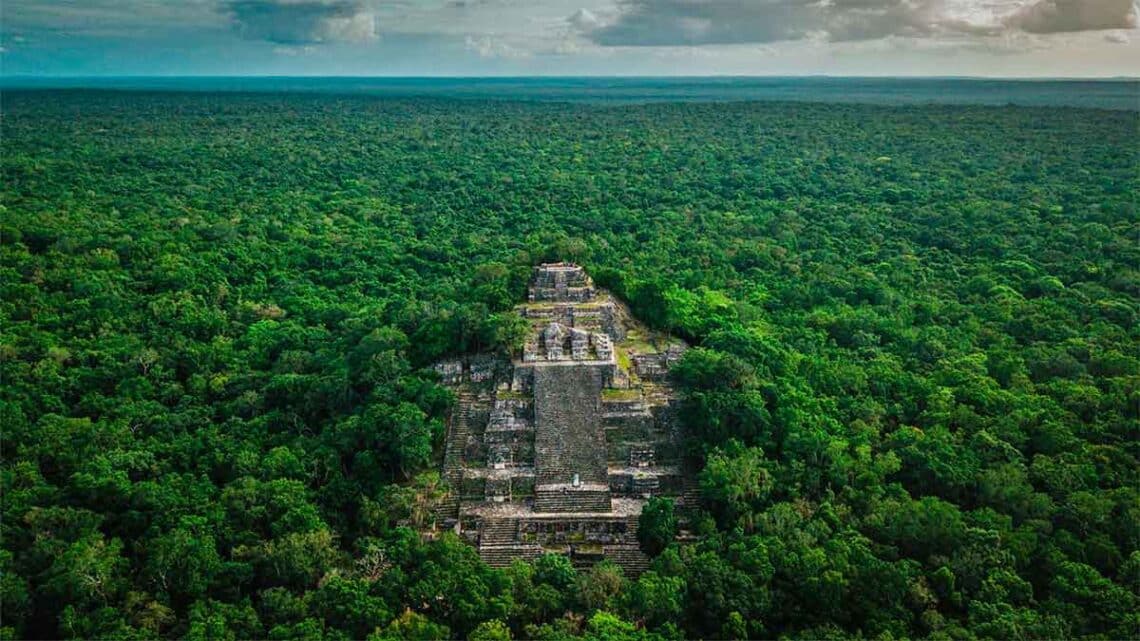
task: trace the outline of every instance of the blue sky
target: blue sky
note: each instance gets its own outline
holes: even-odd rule
[[[1134,0],[57,0],[4,0],[0,17],[0,70],[5,75],[804,75],[928,75],[1096,77],[1140,75],[1140,39]]]

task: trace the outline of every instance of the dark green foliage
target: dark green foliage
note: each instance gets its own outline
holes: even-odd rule
[[[677,534],[678,525],[674,507],[674,500],[666,498],[653,497],[645,505],[639,518],[637,534],[641,549],[650,556],[655,556],[665,549],[669,543],[673,541]]]
[[[1136,635],[1140,593],[1140,426],[1137,113],[1063,109],[778,104],[576,105],[381,99],[338,96],[10,91],[4,97],[0,232],[1,638],[347,639],[512,638],[1130,638]],[[434,472],[452,396],[425,366],[446,355],[518,348],[521,322],[509,309],[522,299],[531,265],[546,260],[578,260],[654,328],[679,334],[695,345],[674,369],[706,511],[675,516],[698,543],[675,543],[667,503],[652,502],[640,527],[653,569],[630,582],[608,564],[580,572],[556,555],[494,571],[452,535],[425,542],[415,533],[444,489]]]

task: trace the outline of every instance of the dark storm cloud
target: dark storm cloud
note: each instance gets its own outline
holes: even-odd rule
[[[1049,33],[1112,29],[1128,29],[1136,26],[1136,9],[1133,0],[1041,0],[1020,9],[1006,19],[1007,25],[1032,33]]]
[[[947,12],[945,0],[623,0],[617,20],[595,26],[583,23],[575,13],[568,21],[595,43],[606,46],[687,46],[758,43],[814,38],[836,41],[872,40],[891,36],[929,37],[941,34],[972,35],[993,35],[1010,28],[1037,33],[1132,27],[1135,23],[1133,0],[1040,0],[1024,7],[1000,22],[978,23],[953,17]]]
[[[358,0],[230,0],[225,5],[233,19],[236,27],[243,37],[255,40],[263,40],[286,45],[305,45],[336,42],[360,42],[377,39],[376,17],[369,5]]]

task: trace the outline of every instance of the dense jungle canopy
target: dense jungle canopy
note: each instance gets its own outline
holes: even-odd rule
[[[1140,625],[1140,245],[1140,131],[1137,112],[1057,108],[710,103],[609,106],[282,94],[9,91],[4,94],[0,223],[0,423],[3,433],[0,636],[7,638],[367,639],[992,638],[1135,638]],[[673,543],[677,514],[655,501],[640,528],[653,568],[633,582],[610,564],[580,572],[555,555],[495,571],[452,535],[425,542],[414,530],[441,491],[436,462],[453,396],[425,366],[444,356],[511,347],[513,316],[533,263],[577,260],[648,323],[694,344],[675,372],[705,510],[688,518],[698,542]]]

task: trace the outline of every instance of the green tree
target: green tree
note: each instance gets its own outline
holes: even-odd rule
[[[451,638],[451,631],[445,626],[437,624],[421,614],[409,610],[404,611],[400,616],[394,619],[384,629],[378,629],[366,638],[370,641],[434,641]]]
[[[702,495],[708,502],[721,525],[741,525],[750,529],[752,525],[752,515],[762,507],[772,491],[772,480],[768,464],[759,448],[745,448],[734,442],[725,450],[714,451],[708,458],[705,468],[699,476]]]
[[[564,591],[575,584],[577,577],[577,573],[568,557],[561,554],[549,553],[541,556],[534,561],[535,571],[534,578],[536,582],[547,584],[560,591]]]
[[[199,517],[183,517],[176,528],[157,538],[151,543],[147,561],[147,572],[157,589],[170,595],[176,604],[184,605],[198,600],[204,597],[214,578],[222,568],[222,561],[217,551],[214,538],[210,533],[211,529],[206,519]]]
[[[671,499],[659,497],[653,497],[645,504],[639,517],[637,536],[641,549],[650,556],[656,556],[673,541],[677,534],[677,518],[674,512],[674,503]]]
[[[468,641],[510,641],[512,637],[509,628],[503,621],[495,619],[480,623],[467,637]]]
[[[680,621],[684,611],[686,584],[681,576],[665,576],[651,570],[644,573],[632,584],[627,599],[629,611],[644,619],[650,626],[657,627],[667,623]]]
[[[609,561],[602,561],[584,572],[580,572],[577,577],[577,583],[573,591],[577,595],[577,599],[584,611],[589,612],[595,610],[611,610],[615,601],[627,586],[627,582],[620,567]]]

